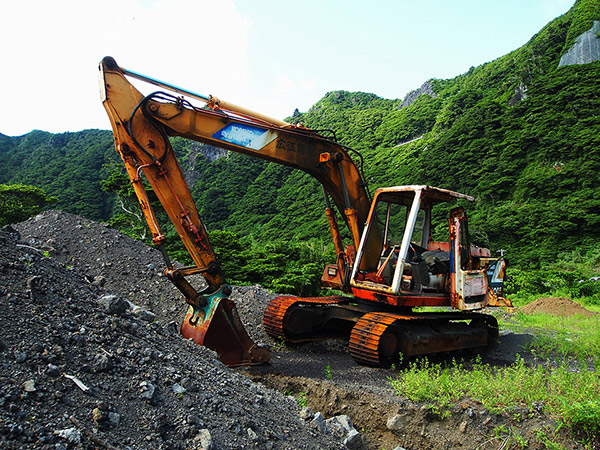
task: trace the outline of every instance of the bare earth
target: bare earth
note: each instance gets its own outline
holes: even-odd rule
[[[346,351],[344,342],[329,341],[298,346],[282,345],[268,338],[262,328],[262,311],[274,294],[258,286],[236,287],[232,296],[251,337],[272,350],[271,365],[232,370],[219,363],[213,353],[181,338],[176,331],[185,311],[181,296],[161,274],[163,262],[158,252],[103,225],[67,213],[51,211],[0,232],[0,448],[89,449],[101,448],[136,449],[271,449],[321,449],[350,448],[389,449],[510,448],[506,433],[498,437],[497,430],[504,429],[527,440],[531,449],[543,448],[534,437],[541,428],[551,437],[556,425],[540,405],[524,405],[493,416],[475,401],[465,398],[452,407],[450,416],[442,419],[425,406],[396,396],[387,380],[398,375],[398,371],[357,366]],[[512,363],[518,353],[524,356],[531,335],[502,330],[499,347],[485,355],[483,360],[499,366]],[[360,437],[352,440],[332,427],[320,427],[316,412],[326,419],[347,414]],[[581,307],[565,299],[542,299],[521,310],[526,313]],[[566,449],[581,448],[571,436],[554,437]],[[310,409],[301,410],[293,396],[305,399]]]
[[[592,316],[595,314],[588,310],[583,306],[569,299],[560,297],[551,297],[549,298],[540,298],[533,302],[519,309],[526,314],[534,314],[539,313],[548,314],[556,316],[571,316],[575,315]]]

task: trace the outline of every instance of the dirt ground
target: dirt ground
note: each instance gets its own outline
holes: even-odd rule
[[[560,297],[546,297],[544,298],[540,298],[533,302],[519,309],[526,314],[534,314],[539,313],[548,314],[556,316],[571,316],[575,315],[592,316],[596,313],[590,311],[580,304],[566,298]]]
[[[545,449],[536,437],[540,430],[567,449],[584,448],[566,432],[554,437],[555,422],[540,405],[525,405],[492,415],[476,401],[466,398],[452,406],[449,416],[443,418],[429,407],[396,396],[388,380],[399,375],[397,370],[369,368],[357,365],[347,353],[345,342],[331,341],[300,345],[283,345],[268,338],[262,327],[262,310],[275,295],[259,286],[235,287],[232,298],[252,339],[271,349],[270,365],[249,368],[229,369],[220,364],[213,353],[180,338],[176,328],[185,311],[180,295],[161,274],[162,260],[158,252],[103,225],[67,213],[51,211],[0,232],[0,329],[0,448],[130,448],[215,448],[301,448],[436,449],[487,449],[526,448]],[[499,346],[483,356],[485,361],[501,367],[524,355],[532,335],[502,329]],[[348,415],[361,439],[351,441],[330,428],[320,428],[315,413],[327,419]],[[580,306],[565,299],[541,299],[522,312],[566,311]],[[301,410],[297,398],[310,409]],[[451,356],[464,357],[468,364],[470,354]],[[86,392],[75,380],[90,388]]]

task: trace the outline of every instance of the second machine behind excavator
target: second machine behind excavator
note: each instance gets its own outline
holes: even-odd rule
[[[490,250],[470,245],[466,214],[462,206],[452,209],[447,220],[448,240],[432,240],[432,231],[440,225],[433,223],[432,210],[436,204],[474,199],[468,195],[424,185],[379,188],[371,201],[361,169],[350,156],[349,150],[334,139],[302,126],[279,121],[211,97],[205,97],[118,66],[114,59],[107,57],[100,62],[100,86],[102,100],[111,122],[116,148],[124,163],[155,243],[163,254],[167,266],[164,273],[184,295],[189,308],[181,329],[183,335],[216,351],[228,366],[262,364],[269,360],[269,351],[256,345],[248,335],[229,296],[231,291],[215,255],[168,137],[179,136],[302,170],[317,179],[323,187],[325,209],[337,257],[336,263],[326,266],[322,279],[324,286],[342,291],[343,295],[309,298],[281,296],[271,301],[264,313],[264,327],[269,335],[292,342],[300,342],[335,337],[348,338],[351,356],[361,364],[376,366],[391,364],[400,354],[408,356],[493,346],[497,341],[498,327],[494,317],[477,311],[489,306],[511,306],[510,301],[501,296],[506,263],[503,258],[492,257]],[[164,250],[164,238],[142,182],[143,172],[196,265],[177,270]],[[142,95],[126,77],[144,81],[170,91]],[[203,276],[208,287],[199,292],[187,280],[196,273]],[[336,210],[348,228],[353,243],[344,246]],[[435,312],[415,312],[414,307],[437,307]],[[192,101],[200,101],[202,106],[193,105]]]

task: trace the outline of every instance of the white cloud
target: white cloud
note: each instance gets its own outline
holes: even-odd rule
[[[0,33],[5,64],[0,74],[0,84],[4,86],[3,103],[13,105],[0,111],[0,134],[19,135],[37,128],[52,132],[75,131],[87,128],[109,128],[109,123],[98,96],[97,67],[103,56],[111,55],[124,67],[206,95],[217,91],[240,92],[245,86],[248,69],[247,44],[247,23],[230,0],[211,1],[207,0],[120,0],[84,1],[78,0],[36,1],[21,0],[7,4],[3,10],[3,22]]]

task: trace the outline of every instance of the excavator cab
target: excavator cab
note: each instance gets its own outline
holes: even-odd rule
[[[494,271],[504,265],[490,257],[489,250],[470,245],[465,210],[460,207],[453,209],[448,220],[448,241],[432,241],[432,229],[445,225],[432,223],[432,210],[435,204],[453,202],[460,199],[472,201],[473,197],[448,190],[426,186],[400,186],[379,189],[376,193],[357,254],[351,281],[353,292],[358,298],[366,298],[394,305],[415,306],[446,306],[450,298],[452,308],[463,310],[481,309],[488,303],[489,295],[487,273],[490,263],[495,262]],[[496,292],[490,292],[495,297],[501,291],[502,277],[495,277],[498,282]],[[370,252],[378,252],[378,258],[373,258]],[[376,235],[378,241],[376,246],[371,234]]]

